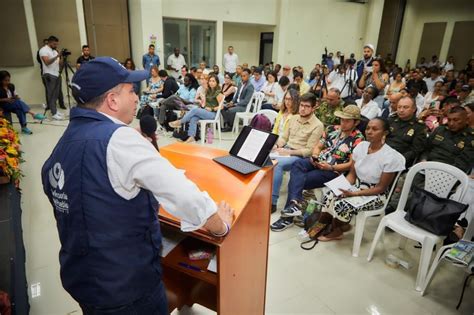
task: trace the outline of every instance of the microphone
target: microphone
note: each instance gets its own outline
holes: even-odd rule
[[[159,151],[159,149],[156,141],[156,137],[157,123],[153,116],[149,115],[145,115],[140,118],[140,128],[141,132],[152,140],[151,142],[155,148]]]

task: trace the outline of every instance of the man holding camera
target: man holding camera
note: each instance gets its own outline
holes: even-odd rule
[[[364,72],[365,71],[370,72],[368,73],[372,72],[372,63],[374,59],[373,55],[375,51],[374,45],[370,44],[366,44],[363,49],[363,59],[358,61],[356,66],[357,78],[361,78]],[[360,93],[362,93],[362,90],[360,90]]]
[[[52,118],[55,120],[60,120],[65,119],[63,115],[57,111],[56,105],[56,101],[58,100],[60,89],[60,81],[59,70],[63,63],[63,56],[57,50],[59,39],[53,35],[48,38],[48,44],[41,48],[39,52],[40,57],[42,62],[43,68],[42,74],[46,88],[47,98],[47,108],[51,109]]]

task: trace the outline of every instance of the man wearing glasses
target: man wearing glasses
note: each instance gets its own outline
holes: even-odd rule
[[[299,114],[292,117],[288,123],[288,127],[285,131],[279,138],[273,150],[272,158],[278,161],[274,171],[272,197],[272,212],[276,211],[277,204],[283,177],[283,172],[290,170],[293,163],[302,158],[310,156],[313,148],[320,139],[324,130],[324,125],[314,114],[317,102],[316,96],[311,93],[306,93],[300,97]]]

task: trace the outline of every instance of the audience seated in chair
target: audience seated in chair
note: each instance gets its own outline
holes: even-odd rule
[[[231,131],[233,126],[234,119],[237,112],[245,112],[248,104],[251,100],[254,92],[254,88],[250,81],[250,70],[246,67],[242,72],[241,78],[241,82],[239,85],[232,101],[226,104],[223,109],[222,115],[224,119],[224,126],[223,131]]]
[[[365,88],[361,98],[356,100],[356,105],[361,109],[361,115],[365,117],[370,120],[381,115],[381,111],[378,105],[374,100],[378,95],[378,90],[374,86],[370,86]]]
[[[310,86],[307,82],[304,81],[302,72],[296,71],[294,74],[294,83],[295,83],[299,86],[299,90],[300,94],[301,95],[305,94],[310,91],[311,87]]]
[[[335,111],[342,111],[345,105],[344,101],[340,97],[340,91],[336,88],[331,88],[325,98],[316,110],[315,114],[324,125],[326,127],[332,125],[339,125],[339,118],[334,115]]]
[[[474,163],[474,131],[468,125],[467,112],[462,106],[453,106],[450,110],[447,116],[447,125],[443,125],[436,128],[428,137],[421,160],[441,162],[452,165],[469,174]]]
[[[32,131],[27,127],[27,123],[26,114],[30,114],[33,119],[39,120],[43,120],[45,117],[41,114],[35,114],[25,102],[21,100],[19,95],[15,91],[15,86],[11,82],[11,76],[9,72],[5,71],[0,71],[0,82],[1,86],[0,91],[0,107],[4,113],[15,113],[18,118],[19,122],[21,126],[21,132],[24,134],[32,134]]]
[[[300,98],[299,93],[295,90],[292,89],[287,91],[284,95],[283,100],[283,104],[275,120],[272,132],[273,133],[280,136],[284,134],[287,131],[290,119],[295,115],[298,114],[299,108]]]
[[[156,66],[152,66],[150,70],[151,77],[150,78],[148,82],[148,87],[142,92],[142,96],[140,97],[140,101],[139,106],[142,107],[152,102],[156,102],[158,94],[162,92],[163,90],[163,82],[159,76],[158,74],[159,70]]]
[[[319,218],[319,227],[321,230],[331,223],[330,230],[325,234],[318,237],[318,241],[330,241],[342,239],[344,231],[348,230],[347,227],[352,217],[360,211],[369,211],[380,207],[384,205],[389,188],[398,172],[405,169],[405,160],[403,156],[383,141],[390,132],[389,125],[387,121],[381,118],[375,118],[370,121],[366,130],[366,141],[361,142],[354,150],[352,156],[352,164],[349,172],[346,176],[347,180],[359,190],[355,191],[341,190],[343,194],[337,197],[332,191],[328,191],[323,197],[323,201],[322,212]],[[357,196],[375,196],[375,198],[362,205],[357,207],[351,204],[348,198]]]
[[[299,217],[301,222],[303,212],[306,206],[303,199],[303,189],[307,190],[324,187],[325,183],[348,171],[352,164],[351,157],[354,149],[364,140],[364,136],[357,128],[360,118],[360,109],[355,105],[347,105],[342,112],[338,111],[334,114],[340,118],[341,122],[341,126],[329,126],[323,135],[320,142],[315,145],[311,158],[297,160],[291,167],[287,201],[279,219],[271,225],[272,231],[282,231],[293,225],[294,218]]]
[[[283,177],[283,172],[290,170],[293,163],[300,159],[310,156],[313,148],[320,139],[324,129],[323,123],[314,115],[317,100],[313,93],[308,93],[301,96],[299,107],[299,114],[292,116],[288,123],[288,129],[279,138],[273,150],[275,159],[279,162],[274,169],[272,196],[272,211],[275,211],[279,196]]]
[[[183,83],[179,88],[177,94],[171,96],[166,99],[161,103],[159,116],[158,120],[161,125],[163,125],[165,121],[166,115],[166,111],[171,110],[183,110],[181,111],[189,110],[195,107],[194,102],[196,95],[196,91],[198,87],[197,81],[192,74],[188,73],[184,76]]]
[[[256,68],[253,73],[253,76],[250,81],[254,88],[255,93],[256,92],[260,92],[264,86],[266,82],[265,76],[263,74],[263,69],[261,68]]]
[[[232,75],[228,73],[227,72],[224,76],[224,83],[222,86],[222,92],[224,95],[226,103],[232,101],[233,98],[237,89],[233,84],[232,77]]]
[[[267,75],[267,80],[264,86],[261,91],[265,94],[264,101],[262,105],[262,109],[267,109],[278,110],[282,102],[283,94],[283,89],[277,81],[277,72],[269,72]]]
[[[223,102],[224,96],[221,91],[218,81],[218,77],[214,74],[209,75],[208,84],[206,89],[205,98],[201,101],[200,107],[192,109],[192,110],[185,114],[185,116],[179,120],[170,123],[170,126],[174,128],[179,128],[183,124],[189,123],[188,134],[188,139],[185,141],[189,143],[196,141],[197,125],[200,120],[209,120],[214,119],[221,103]]]

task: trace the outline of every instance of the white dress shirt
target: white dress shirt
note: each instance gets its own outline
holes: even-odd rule
[[[238,55],[234,53],[233,54],[225,53],[223,59],[225,72],[234,73],[236,72],[236,68],[238,64]]]
[[[138,131],[130,127],[126,126],[117,129],[110,138],[107,150],[107,170],[110,183],[117,194],[126,200],[130,200],[137,196],[142,188],[150,191],[167,212],[181,219],[181,230],[187,232],[199,229],[206,223],[207,219],[217,211],[217,205],[210,197],[207,192],[202,192],[193,182],[186,178],[184,171],[177,169],[167,160],[159,154],[149,141],[144,138]],[[106,114],[101,113],[117,124],[126,125],[119,120]]]

